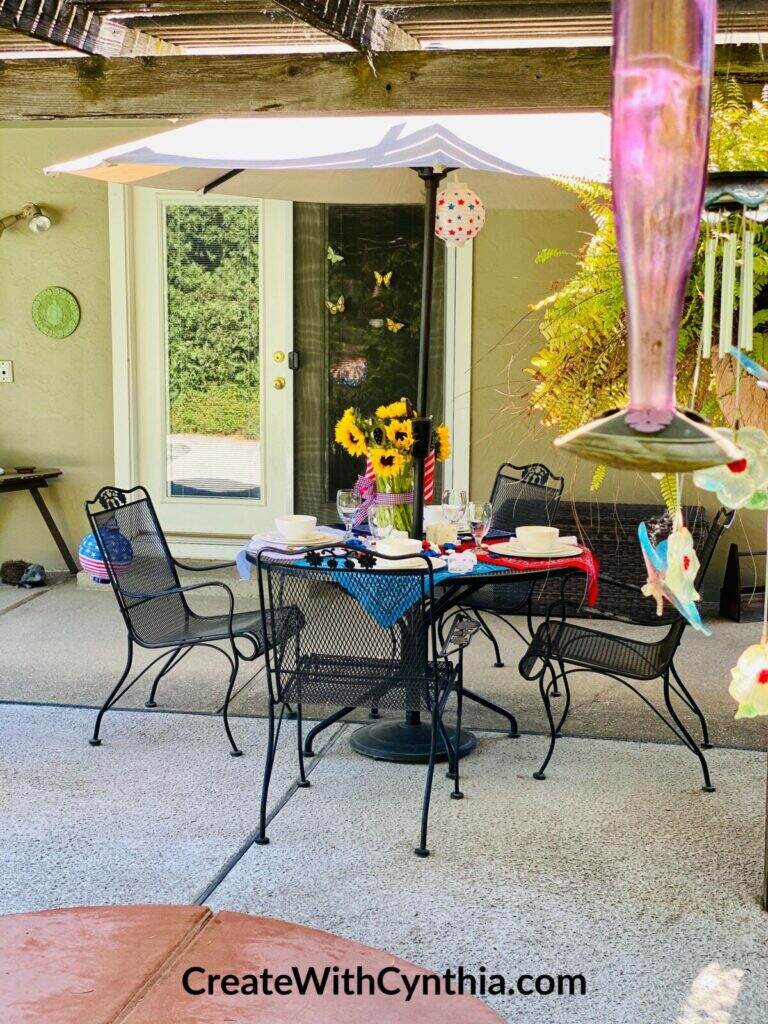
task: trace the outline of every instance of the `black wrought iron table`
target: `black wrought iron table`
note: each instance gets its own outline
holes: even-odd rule
[[[402,720],[376,720],[355,730],[349,742],[356,752],[371,758],[402,763],[426,763],[429,759],[431,732],[429,724],[421,721],[419,711],[408,711]],[[465,602],[473,594],[482,587],[513,582],[535,583],[547,579],[559,578],[564,586],[567,579],[580,571],[568,565],[528,570],[500,568],[493,572],[472,572],[441,579],[435,586],[440,588],[432,610],[433,618],[438,621]],[[518,736],[516,717],[510,710],[465,687],[463,691],[464,697],[499,715],[509,723],[509,734],[512,739]],[[307,734],[305,741],[305,755],[314,756],[313,742],[319,734],[354,711],[354,707],[342,707],[317,723]],[[462,729],[458,755],[463,758],[475,749],[477,742],[476,736],[470,730]],[[445,760],[448,755],[441,737],[438,741],[438,759]],[[246,557],[252,564],[257,565],[258,555],[247,551]],[[547,672],[547,665],[543,664],[542,673]],[[563,605],[562,616],[566,613]]]

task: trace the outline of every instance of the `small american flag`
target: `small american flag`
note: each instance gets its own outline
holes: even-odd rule
[[[427,504],[433,500],[436,460],[435,452],[432,450],[428,454],[425,460],[424,469],[424,500]],[[367,457],[364,475],[366,481],[375,481],[375,475],[371,459]]]

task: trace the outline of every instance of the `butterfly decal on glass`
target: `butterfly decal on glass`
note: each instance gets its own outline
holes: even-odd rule
[[[333,265],[337,264],[344,261],[344,256],[334,251],[334,249],[328,244],[327,251],[327,260]]]
[[[340,295],[336,302],[326,299],[325,302],[327,308],[331,316],[334,316],[345,311],[345,300],[343,295]]]
[[[405,325],[404,323],[398,322],[388,317],[387,316],[386,321],[387,330],[393,333],[398,333]]]
[[[390,288],[393,271],[382,273],[376,270],[372,270],[375,283],[373,291],[373,297],[375,298],[381,295],[383,290]]]

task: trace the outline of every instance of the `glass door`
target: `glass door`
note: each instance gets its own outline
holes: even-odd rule
[[[292,427],[293,372],[288,368],[288,354],[292,347],[292,204],[225,197],[199,197],[137,189],[134,207],[134,297],[136,333],[136,392],[139,478],[151,491],[163,524],[177,546],[205,543],[233,546],[239,540],[271,526],[275,516],[292,509],[293,436]]]

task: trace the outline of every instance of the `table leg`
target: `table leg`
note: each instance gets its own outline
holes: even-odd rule
[[[59,530],[46,505],[38,487],[32,487],[30,491],[39,511],[65,562],[71,574],[77,574],[78,569],[66,544]]]

